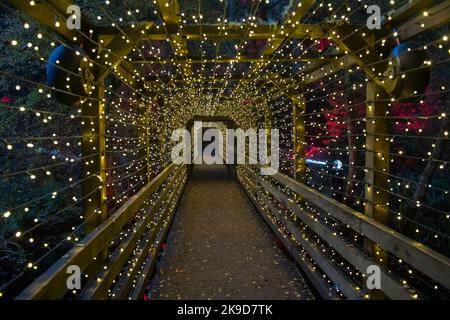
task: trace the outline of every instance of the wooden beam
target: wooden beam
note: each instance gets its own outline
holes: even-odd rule
[[[450,16],[448,9],[450,0],[449,2],[448,0],[432,9],[428,10],[429,14],[427,17],[421,15],[407,22],[404,21],[419,12],[419,11],[429,7],[435,2],[432,0],[412,0],[391,14],[392,20],[385,20],[385,31],[389,31],[385,35],[392,32],[391,25],[396,24],[401,24],[399,28],[399,38],[403,41],[407,40],[430,29],[438,27],[449,22]],[[346,55],[320,68],[312,68],[303,78],[305,84],[313,83],[325,77],[336,73],[357,64],[357,60],[350,55]],[[326,25],[324,25],[324,29],[332,30]]]
[[[181,12],[179,2],[178,0],[172,0],[168,2],[167,0],[156,0],[155,4],[158,8],[162,16],[164,28],[166,28],[168,33],[175,25],[178,29],[181,26],[182,22]],[[169,37],[175,56],[179,58],[187,57],[189,55],[187,42],[185,37],[181,29],[175,33],[169,33]],[[192,75],[192,68],[188,65],[182,65],[183,72],[186,76],[191,77]],[[167,40],[167,34],[166,34],[164,40]]]
[[[304,31],[305,26],[299,24],[301,20],[315,4],[317,0],[303,0],[295,7],[293,11],[288,14],[286,19],[283,24],[283,25],[278,28],[275,33],[275,37],[269,39],[268,45],[264,51],[261,56],[263,57],[272,57],[280,47],[284,44],[287,39],[292,39],[292,35],[299,31],[297,30],[301,27]],[[303,34],[309,37],[309,34]]]
[[[118,231],[122,229],[142,206],[149,196],[154,193],[174,170],[176,166],[172,164],[167,167],[145,187],[132,197],[120,208],[99,226],[80,241],[66,254],[62,257],[45,272],[40,276],[16,297],[17,300],[48,299],[61,299],[68,290],[66,284],[68,266],[73,265],[78,265],[82,271],[86,270],[100,253],[108,246],[110,241],[116,236]]]
[[[309,70],[305,72],[306,74],[302,76],[302,82],[305,84],[309,84],[318,81],[327,76],[330,76],[340,71],[348,68],[356,64],[354,58],[349,55],[346,55],[338,59],[323,66],[318,67],[314,67]]]
[[[94,92],[94,96],[99,100],[89,99],[81,107],[83,116],[92,119],[84,122],[83,128],[82,151],[83,158],[89,158],[91,161],[83,161],[82,170],[85,179],[83,183],[83,214],[86,221],[85,229],[87,234],[107,218],[106,195],[106,158],[105,152],[106,148],[104,103],[105,95],[105,89],[103,85],[98,85]]]
[[[152,222],[158,211],[162,206],[164,201],[169,195],[170,190],[178,183],[178,178],[183,170],[180,166],[174,173],[174,178],[169,182],[168,187],[163,190],[158,198],[140,222],[134,227],[134,231],[127,237],[126,236],[111,254],[110,257],[106,263],[108,265],[107,269],[102,268],[96,274],[91,277],[92,279],[83,289],[79,297],[81,300],[104,299],[108,299],[108,290],[113,285],[114,281],[126,263],[129,259],[146,229],[148,224]],[[97,280],[101,278],[101,282]]]
[[[383,70],[382,66],[378,65],[376,70],[370,70],[363,64],[371,62],[364,62],[355,55],[347,54],[339,58],[335,57],[335,60],[325,65],[319,63],[310,67],[301,73],[301,82],[305,84],[309,84],[320,80],[325,77],[330,76],[340,71],[351,67],[358,64],[367,70],[370,76],[375,76],[374,72],[378,71],[378,75]],[[449,10],[450,4],[450,0],[444,2],[429,10],[429,15],[426,17],[422,15],[406,23],[399,28],[399,36],[401,40],[406,40],[427,30],[435,28],[449,22],[450,18]],[[426,8],[434,2],[430,1],[415,0],[407,4],[392,15],[393,19],[389,23],[402,21],[417,12],[418,8]],[[290,86],[285,86],[284,89],[271,93],[274,95],[283,95]],[[329,25],[325,25],[324,30],[331,30]],[[362,41],[356,37],[358,43],[364,45]],[[382,81],[377,80],[379,85],[383,85]],[[378,61],[375,58],[372,54],[372,60]],[[345,33],[341,28],[339,33]],[[353,45],[351,41],[344,41]],[[344,50],[349,49],[344,45]],[[349,35],[352,31],[347,30]],[[376,35],[381,37],[382,33]],[[388,24],[385,27],[390,28]],[[369,48],[373,51],[373,47]]]
[[[300,21],[314,5],[316,2],[316,0],[304,0],[299,3],[287,16],[283,24],[275,30],[274,34],[273,32],[274,37],[270,37],[267,45],[260,57],[267,60],[266,62],[261,61],[256,63],[252,65],[247,73],[247,77],[252,77],[265,68],[269,62],[274,56],[277,51],[297,30],[297,28],[300,28]],[[239,92],[240,86],[240,82],[235,91],[235,92]]]
[[[300,91],[292,88],[299,85],[296,80],[288,77],[284,77],[279,74],[273,73],[268,73],[260,79],[273,84],[281,91],[282,90],[291,96],[297,96],[300,92]],[[230,78],[222,78],[217,76],[213,78],[211,77],[205,77],[191,80],[191,82],[200,84],[204,82],[215,83],[220,82],[237,81],[250,82],[255,79],[248,79],[243,75],[236,75]],[[187,81],[183,77],[179,76],[175,78],[168,77],[167,75],[158,77],[154,76],[149,76],[145,78],[146,82],[151,83],[158,83],[166,81],[171,81],[175,83],[180,82],[182,83]]]
[[[386,56],[380,56],[380,46],[375,45],[376,41],[381,34],[378,32],[368,30],[362,31],[356,31],[356,28],[347,24],[342,24],[334,27],[332,31],[330,30],[331,37],[339,46],[342,51],[351,56],[354,60],[366,74],[369,78],[383,86],[382,81],[383,74],[387,67],[388,63],[386,60],[388,54],[382,53]],[[362,35],[363,32],[365,36]]]
[[[446,1],[433,7],[428,10],[426,10],[428,15],[421,14],[414,18],[408,21],[401,25],[398,29],[398,36],[400,40],[404,41],[427,31],[431,29],[435,29],[441,26],[448,24],[450,21],[450,0],[446,0]]]
[[[297,181],[305,183],[306,172],[304,136],[305,132],[305,127],[304,118],[302,115],[306,110],[306,100],[303,95],[299,95],[299,96],[291,98],[292,102],[293,133],[294,157],[294,177]]]
[[[181,34],[187,41],[212,40],[235,40],[242,39],[245,35],[247,25],[243,24],[238,24],[212,25],[208,24],[186,25],[182,27],[177,22],[174,24],[168,24],[164,27],[167,29],[154,27],[148,32],[143,40],[152,41],[166,41],[167,34],[171,37]],[[295,22],[296,26],[296,30],[291,35],[291,39],[298,39],[311,38],[318,39],[326,37],[324,30],[320,25],[312,24],[303,24]],[[277,28],[276,24],[269,24],[265,25],[259,25],[252,27],[252,31],[248,35],[248,40],[266,40],[271,38]],[[117,33],[117,29],[114,27],[98,27],[96,28],[100,34],[111,34],[113,35]],[[279,39],[284,39],[286,36],[280,36]]]
[[[328,213],[332,216],[358,233],[363,235],[370,239],[375,243],[379,244],[382,248],[408,263],[421,272],[440,283],[446,288],[450,288],[450,279],[447,274],[450,274],[450,259],[426,246],[399,233],[368,216],[352,209],[337,201],[326,196],[321,193],[282,174],[276,174],[273,178],[293,191],[301,195],[307,201]]]
[[[298,89],[299,86],[311,83],[319,80],[329,74],[331,74],[354,64],[347,61],[353,61],[349,55],[345,55],[340,58],[335,57],[333,62],[326,64],[327,60],[323,59],[317,62],[306,68],[301,72],[299,74],[287,79],[292,81],[286,84],[278,83],[276,86],[278,90],[267,93],[270,95],[272,100],[280,97],[284,95],[291,97],[302,93]],[[272,81],[266,80],[270,83]],[[264,77],[261,79],[264,80]]]
[[[268,62],[272,60],[268,59],[250,56],[228,57],[217,58],[213,57],[193,57],[189,56],[189,57],[180,58],[176,60],[173,58],[166,58],[162,59],[158,58],[151,58],[144,60],[135,60],[130,63],[134,64],[213,64],[236,63],[247,63],[264,62]],[[331,61],[337,57],[331,54],[329,57],[322,57],[304,55],[297,58],[277,58],[271,61],[281,63],[298,62],[304,62]]]
[[[139,128],[139,145],[142,149],[139,150],[139,159],[143,159],[142,161],[145,165],[140,175],[143,180],[143,188],[150,181],[151,171],[151,162],[150,139],[150,114],[151,106],[146,105],[139,109],[139,113],[141,122],[141,126]],[[140,163],[138,166],[142,166]]]
[[[219,25],[215,26],[204,25],[200,26],[183,26],[183,32],[187,40],[201,40],[206,38],[211,40],[224,39],[226,40],[241,39],[245,36],[246,25],[233,25],[229,24],[224,26]],[[311,25],[296,23],[296,29],[292,34],[292,38],[298,39],[309,38],[321,38],[325,35],[322,29],[319,25]],[[277,27],[276,25],[260,25],[251,28],[251,32],[247,35],[249,40],[265,40],[271,38],[279,40],[285,39],[285,35],[272,37]]]
[[[374,83],[370,81],[367,85],[366,101],[367,99],[366,116],[366,141],[365,145],[366,151],[365,167],[367,168],[365,177],[366,195],[366,200],[365,213],[370,217],[377,221],[387,225],[389,218],[388,206],[389,200],[389,193],[382,190],[389,190],[390,147],[390,141],[388,136],[390,132],[390,122],[382,118],[387,115],[389,108],[387,100],[388,98],[382,89]]]
[[[314,218],[311,213],[291,201],[287,195],[259,177],[252,172],[253,179],[255,179],[285,207],[295,214],[298,219],[306,225],[324,241],[338,252],[341,256],[364,274],[366,274],[368,267],[372,265],[380,265],[376,261],[368,256],[362,251],[346,240],[333,232],[327,225]],[[400,300],[412,300],[412,296],[399,280],[394,278],[386,269],[380,266],[381,272],[381,281],[383,285],[383,290],[391,299]],[[264,196],[267,202],[268,202],[267,196]]]
[[[129,295],[129,298],[134,301],[143,299],[144,293],[149,281],[154,273],[155,267],[158,260],[158,255],[161,250],[161,245],[170,230],[170,227],[174,218],[177,207],[183,193],[184,188],[186,184],[187,176],[186,173],[181,179],[177,181],[177,190],[173,192],[172,196],[166,205],[164,217],[166,218],[159,221],[164,223],[158,224],[160,228],[158,233],[154,242],[153,248],[147,256],[138,280],[133,284],[132,289]]]
[[[169,208],[175,198],[179,198],[186,182],[187,176],[185,167],[182,167],[177,175],[172,178],[168,187],[166,187],[168,191],[165,195],[160,207],[159,214],[156,214],[157,220],[152,222],[157,223],[144,234],[144,241],[140,241],[141,247],[137,250],[133,250],[131,253],[130,260],[133,261],[133,266],[126,275],[123,275],[121,280],[115,284],[114,288],[111,292],[114,300],[126,300],[135,285],[134,280],[140,271],[141,267],[145,265],[148,258],[154,253],[158,252],[161,239],[160,232],[167,229],[167,216],[173,217],[173,210]],[[145,277],[151,276],[151,272],[142,275]],[[142,231],[146,231],[147,224]],[[159,211],[156,209],[155,213]],[[154,247],[156,244],[156,251]]]
[[[259,191],[251,186],[249,182],[250,180],[241,174],[238,174],[238,179],[247,195],[263,218],[277,237],[283,244],[286,249],[291,255],[311,283],[318,292],[322,299],[327,300],[339,300],[339,298],[335,292],[331,289],[327,280],[322,277],[314,263],[310,258],[304,255],[299,247],[292,238],[292,235],[279,227],[274,218],[283,223],[285,218],[278,214],[279,210],[275,209],[270,203],[264,202],[264,198]],[[266,205],[267,209],[262,206]]]
[[[34,5],[31,5],[31,1],[27,0],[8,0],[9,3],[31,17],[37,22],[42,25],[45,26],[69,42],[78,42],[80,39],[80,35],[78,30],[68,30],[66,22],[69,15],[65,12],[69,6],[74,4],[74,2],[70,0],[51,0],[33,1]],[[90,34],[89,31],[92,27],[92,24],[84,14],[81,18],[82,24],[82,30],[86,34]],[[75,38],[79,40],[74,41]]]
[[[389,13],[384,22],[385,25],[398,25],[404,22],[411,17],[419,13],[424,9],[435,3],[435,0],[410,0],[401,7]],[[390,15],[390,20],[389,18]]]
[[[307,253],[317,265],[327,276],[330,280],[338,286],[340,291],[348,298],[354,300],[358,300],[362,299],[362,291],[356,289],[358,286],[353,280],[349,278],[327,257],[322,254],[322,250],[303,233],[300,230],[295,224],[295,223],[288,219],[267,200],[267,197],[263,196],[255,187],[251,190],[257,194],[260,201],[270,209],[270,213],[287,229],[291,237],[295,239]],[[263,216],[266,216],[267,214],[260,204],[257,202],[256,206]],[[268,220],[269,225],[273,225],[273,221]],[[252,195],[249,199],[253,199]],[[258,180],[259,183],[262,180]]]
[[[135,45],[142,37],[145,33],[154,23],[148,22],[145,23],[141,23],[130,29],[123,30],[124,34],[120,33],[115,36],[112,40],[108,41],[108,44],[99,48],[99,55],[98,59],[101,60],[103,65],[109,66],[109,68],[106,67],[99,71],[98,78],[104,80],[111,71],[118,68],[121,64],[123,73],[131,73],[133,69],[124,59],[131,51]],[[100,39],[101,44],[103,43],[101,37]],[[133,73],[129,77],[133,78]]]
[[[389,98],[383,89],[373,82],[369,82],[367,86],[366,100],[367,100],[366,114],[367,122],[366,120],[365,167],[365,214],[375,220],[385,225],[389,225],[389,191],[389,179],[390,157],[390,140],[385,135],[390,133],[390,121],[384,118],[388,114],[389,108],[387,100]],[[387,252],[375,242],[368,238],[365,238],[365,246],[370,255],[380,263],[386,266],[388,257]],[[371,295],[382,298],[377,290],[374,290]]]

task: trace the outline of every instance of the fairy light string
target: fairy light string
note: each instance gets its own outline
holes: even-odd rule
[[[144,40],[132,43],[134,47],[128,56],[114,58],[129,64],[138,56],[143,65],[133,69],[132,77],[137,82],[133,84],[100,59],[92,59],[92,64],[110,70],[112,74],[105,82],[105,99],[79,96],[86,104],[103,102],[105,106],[106,141],[108,204],[111,214],[140,190],[146,181],[160,173],[170,161],[170,134],[173,129],[185,126],[195,115],[226,116],[244,128],[263,127],[264,118],[260,112],[266,103],[271,110],[273,127],[282,129],[281,142],[284,154],[281,160],[283,173],[293,174],[292,154],[294,150],[290,96],[285,93],[296,88],[299,80],[308,80],[313,62],[300,63],[291,60],[315,54],[318,60],[338,61],[334,54],[345,55],[333,41],[325,50],[318,50],[319,40],[294,40],[292,34],[285,34],[284,42],[265,63],[264,68],[250,79],[245,73],[229,97],[233,75],[246,69],[238,62],[224,66],[219,62],[227,20],[226,3],[222,3],[223,15],[216,24],[218,37],[213,44],[215,53],[210,64],[206,62],[210,39],[202,33],[204,7],[199,0],[195,5],[196,17],[187,21],[188,8],[181,8],[182,28],[193,25],[200,26],[200,45],[199,85],[195,76],[183,72],[186,61],[178,61],[174,44],[170,41],[172,66],[162,64],[159,44]],[[22,268],[0,291],[4,293],[8,286],[28,272],[38,272],[42,261],[54,250],[76,243],[83,235],[83,226],[87,223],[78,207],[89,195],[81,195],[80,185],[98,171],[84,177],[79,168],[83,162],[89,162],[94,155],[83,157],[80,151],[82,137],[79,132],[83,123],[94,123],[96,117],[86,117],[78,110],[63,107],[51,108],[53,90],[43,80],[15,74],[13,67],[0,71],[0,76],[15,84],[15,92],[8,88],[6,96],[13,102],[0,103],[1,111],[27,115],[35,122],[37,129],[30,134],[26,129],[16,136],[0,135],[0,149],[11,157],[18,157],[25,149],[32,154],[58,148],[69,154],[47,155],[26,169],[8,170],[0,173],[0,180],[28,178],[30,184],[61,178],[63,169],[69,170],[71,180],[65,179],[43,195],[2,208],[3,220],[43,209],[36,204],[51,199],[51,204],[59,204],[61,194],[72,201],[65,209],[59,208],[43,219],[8,231],[8,240],[27,242],[23,246],[32,254],[20,264]],[[327,74],[319,80],[304,87],[306,110],[301,114],[305,121],[304,143],[306,151],[317,150],[309,158],[330,162],[341,159],[344,172],[355,169],[349,194],[346,190],[345,175],[339,175],[328,166],[321,168],[308,166],[305,179],[307,184],[327,195],[345,200],[349,197],[354,201],[350,205],[361,210],[367,202],[363,193],[367,171],[380,171],[364,166],[361,153],[375,152],[365,145],[367,119],[364,110],[367,103],[364,90],[370,79],[362,70],[388,61],[386,56],[380,56],[378,61]],[[448,141],[448,130],[437,133],[439,125],[448,119],[443,101],[448,93],[448,80],[445,76],[437,77],[435,69],[447,69],[449,64],[446,28],[439,28],[435,38],[422,40],[412,51],[427,49],[431,55],[423,67],[432,67],[432,89],[424,93],[411,96],[420,102],[409,105],[415,112],[399,115],[400,103],[394,99],[379,100],[389,104],[391,111],[384,116],[373,117],[370,121],[392,121],[392,132],[375,135],[392,143],[391,151],[383,155],[390,158],[391,170],[385,174],[390,183],[388,189],[376,188],[391,195],[389,204],[385,204],[395,224],[401,225],[405,221],[416,222],[418,238],[426,233],[437,250],[447,250],[437,243],[449,237],[440,228],[404,215],[400,203],[414,203],[413,193],[421,184],[418,176],[409,176],[400,170],[401,164],[416,161],[422,166],[435,163],[440,176],[448,176],[450,161],[447,156],[433,157],[435,146]],[[278,217],[292,218],[293,214],[271,195],[242,168],[238,168],[244,186],[257,200],[283,235],[297,245],[305,260],[310,262],[331,286],[332,282],[300,245],[304,240],[315,246],[359,287],[363,288],[364,276],[305,224],[297,221],[302,240],[295,238]],[[65,43],[47,30],[41,30],[21,15],[18,24],[25,30],[36,32],[35,41],[23,42],[19,34],[16,39],[7,39],[9,49],[45,66],[46,51]],[[428,284],[440,296],[447,296],[446,291],[432,281],[395,257],[390,257],[389,271],[398,275],[397,282],[412,290],[412,297],[421,298],[431,293],[423,288]],[[319,2],[301,21],[305,22],[330,18],[352,22],[367,5],[360,0],[349,8],[340,2],[338,6],[332,1],[328,3]],[[332,218],[329,214],[305,201],[301,208],[308,216],[321,222],[362,250],[363,237]],[[421,211],[448,219],[448,189],[438,176],[427,185],[427,190],[440,199],[418,202]],[[38,231],[62,217],[73,208],[76,217],[59,240],[46,241]],[[262,1],[253,1],[251,11],[241,24],[243,31],[235,50],[237,62],[250,38],[250,34],[259,21],[254,17]],[[99,17],[127,40],[122,17],[117,22],[111,2],[96,6]],[[130,224],[120,232],[113,246],[118,246],[138,225],[158,197],[156,192],[135,215],[136,222]],[[158,234],[167,223],[165,213],[174,209],[178,190],[174,190],[146,228],[161,225]],[[143,237],[116,280],[132,272],[134,285],[142,275],[144,264],[133,272],[133,263],[147,243]],[[15,103],[15,99],[31,88],[37,91],[46,103],[29,104],[25,102]],[[128,16],[136,26],[139,22],[139,5],[126,4]],[[72,121],[78,128],[69,133],[51,129],[64,121]],[[295,200],[295,195],[268,177],[265,181]],[[98,48],[104,46],[79,30],[78,35]],[[272,85],[269,73],[279,75],[281,87]],[[389,34],[376,41],[375,45],[383,46],[393,35]],[[144,83],[149,75],[154,77],[159,88]],[[357,27],[350,35],[363,35],[364,26]],[[349,163],[350,152],[357,153],[357,163]],[[349,73],[354,81],[346,88],[344,82]],[[151,144],[140,134],[147,128]],[[336,188],[330,180],[343,180],[343,184]],[[114,56],[113,52],[93,52],[102,58],[106,54]],[[407,147],[413,144],[421,144],[419,152]],[[157,59],[148,60],[148,46]],[[400,7],[397,1],[389,1],[390,8]],[[418,69],[399,73],[393,76],[405,76]],[[354,55],[365,54],[367,47],[356,51]],[[163,23],[164,33],[169,40],[170,32]],[[344,297],[339,288],[332,288],[338,296]],[[216,89],[216,76],[224,83]],[[275,214],[270,213],[274,205],[280,211]],[[38,126],[52,128],[40,132]],[[48,250],[42,256],[37,248]],[[146,118],[141,111],[150,109]],[[184,85],[176,85],[178,76]],[[148,149],[150,162],[143,152]],[[108,294],[114,298],[113,286]],[[149,164],[147,176],[142,175]],[[354,138],[352,150],[348,144]],[[431,102],[434,108],[426,110]],[[157,101],[163,96],[164,104]],[[161,17],[154,2],[153,7]],[[62,14],[54,12],[61,20]],[[138,89],[136,83],[144,84]],[[72,94],[62,89],[61,93]],[[435,120],[435,129],[430,125]]]

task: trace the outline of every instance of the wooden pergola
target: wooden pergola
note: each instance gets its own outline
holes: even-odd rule
[[[178,0],[154,0],[162,22],[158,25],[151,21],[144,21],[134,25],[99,27],[83,16],[82,30],[69,30],[66,25],[66,8],[73,3],[68,0],[41,0],[31,5],[29,0],[9,0],[10,3],[69,43],[78,45],[88,52],[93,52],[93,59],[101,62],[105,67],[97,71],[94,78],[101,84],[109,74],[113,73],[154,100],[170,94],[169,86],[175,86],[182,89],[196,86],[209,91],[214,90],[220,97],[231,80],[238,84],[231,87],[231,94],[223,97],[232,101],[247,92],[260,81],[270,83],[270,89],[256,102],[261,104],[267,124],[271,123],[271,111],[264,102],[284,96],[291,99],[294,134],[295,180],[278,174],[274,179],[302,195],[297,201],[308,201],[330,213],[366,237],[367,256],[343,242],[339,242],[322,227],[301,212],[289,199],[251,171],[247,175],[257,181],[328,242],[335,242],[337,251],[360,270],[371,264],[371,258],[387,257],[388,252],[395,254],[443,285],[450,288],[448,272],[450,265],[448,259],[388,228],[388,175],[390,167],[390,141],[379,137],[389,134],[390,124],[388,120],[379,120],[389,109],[389,102],[392,96],[386,89],[385,71],[389,65],[388,54],[395,45],[392,35],[397,29],[396,39],[404,41],[448,23],[450,19],[450,1],[443,1],[436,5],[434,0],[413,0],[386,17],[381,30],[361,29],[342,22],[303,25],[302,20],[316,4],[317,0],[304,0],[293,6],[281,25],[237,24],[211,24],[185,25]],[[366,147],[365,162],[367,169],[365,180],[365,213],[359,213],[321,194],[305,185],[306,168],[304,155],[305,125],[303,117],[306,107],[304,86],[354,66],[359,67],[367,77],[366,98]],[[151,181],[117,213],[108,218],[106,204],[105,148],[104,87],[98,86],[94,93],[99,102],[96,106],[83,106],[82,114],[96,120],[84,123],[83,156],[92,156],[93,161],[84,164],[83,171],[102,172],[101,179],[91,178],[84,183],[84,194],[92,194],[83,204],[85,217],[93,216],[86,230],[92,233],[89,239],[71,252],[35,283],[22,293],[21,298],[57,298],[65,291],[63,279],[66,264],[89,265],[93,254],[101,253],[108,238],[104,234],[111,233],[158,188],[171,172],[178,172],[174,165],[167,167],[159,177]],[[241,55],[239,47],[234,57],[192,55],[189,51],[189,41],[217,41],[235,40],[239,43],[254,40],[266,40],[266,45],[258,56]],[[355,289],[341,272],[337,270],[300,236],[294,222],[286,222],[289,231],[334,282],[341,284],[341,289],[348,298],[361,298],[359,290]],[[278,53],[288,42],[295,39],[330,40],[337,44],[329,54],[318,56],[307,54],[296,57],[281,57]],[[140,59],[127,58],[136,46],[145,41],[168,41],[173,53],[172,57]],[[249,67],[242,75],[227,77],[223,74],[216,74],[212,77],[198,77],[194,68],[206,65],[228,65],[246,63]],[[106,297],[108,286],[121,268],[115,267],[104,274],[106,281],[92,285],[84,298]],[[165,75],[140,74],[139,67],[151,65],[174,66],[178,74],[167,78],[165,83],[159,80]],[[386,286],[383,294],[393,298],[410,298],[410,294],[394,281],[388,273],[382,273]],[[274,63],[304,63],[304,68],[293,76],[285,76],[274,71],[266,72],[266,67]],[[314,272],[310,279],[321,291],[327,292],[323,282]],[[141,138],[148,142],[149,131],[143,128]],[[143,123],[148,122],[147,110],[142,110]],[[311,267],[306,262],[298,261],[305,271]],[[135,298],[142,293],[142,288],[133,293]],[[149,148],[143,151],[150,162]],[[426,8],[428,15],[417,15]],[[254,203],[263,211],[259,202]],[[125,253],[132,249],[127,247]]]

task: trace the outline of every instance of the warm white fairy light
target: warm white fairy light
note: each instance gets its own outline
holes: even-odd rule
[[[108,114],[104,115],[107,123],[106,137],[108,165],[112,168],[107,173],[109,188],[117,190],[132,190],[129,194],[111,195],[112,203],[121,204],[127,201],[131,195],[142,187],[142,168],[146,165],[141,153],[146,146],[145,141],[136,134],[142,127],[150,125],[150,131],[157,136],[149,146],[151,163],[151,170],[147,173],[148,177],[153,177],[169,163],[170,144],[163,149],[161,145],[170,142],[170,131],[185,125],[189,119],[198,114],[227,116],[243,127],[261,126],[264,116],[261,111],[264,104],[269,104],[273,119],[272,123],[274,127],[284,128],[282,140],[289,151],[293,152],[292,134],[291,99],[286,97],[270,102],[270,94],[276,90],[264,88],[270,77],[261,71],[253,81],[242,83],[240,89],[233,92],[233,100],[222,102],[217,98],[224,97],[226,82],[219,95],[204,97],[202,89],[209,89],[214,83],[198,84],[192,75],[187,77],[187,90],[164,84],[162,87],[170,93],[164,97],[164,103],[160,104],[149,98],[141,96],[136,89],[126,90],[127,85],[122,86],[123,91],[115,95],[114,88],[106,88]],[[322,149],[327,156],[337,154],[345,158],[352,152],[346,147],[339,146],[339,137],[351,137],[355,132],[344,130],[344,135],[336,136],[319,118],[327,112],[326,99],[337,100],[347,91],[357,92],[366,85],[367,79],[352,84],[350,90],[337,90],[332,88],[332,84],[342,84],[342,77],[330,72],[318,86],[306,89],[307,94],[313,97],[307,103],[315,104],[317,108],[305,112],[305,135],[308,139],[308,145]],[[313,178],[318,175],[323,179],[328,179],[332,173],[326,168],[314,172],[311,168],[306,175],[312,186],[324,192],[332,192],[335,196],[344,190],[327,190],[325,185],[315,185]],[[308,67],[308,62],[298,68],[292,63],[284,65],[274,62],[270,72],[288,75],[299,73]],[[279,48],[274,56],[278,59],[292,59],[295,45],[294,41],[288,40],[285,47]],[[220,74],[223,70],[226,77],[231,77],[233,73],[242,72],[238,63],[231,63],[222,70],[217,67],[218,56],[216,53],[214,73]],[[30,110],[31,105],[17,109],[21,112],[31,113],[45,126],[53,119],[47,114]],[[38,172],[26,172],[32,181],[55,175],[52,169],[45,169]],[[352,198],[359,187],[364,185],[364,181],[357,181],[366,170],[354,174],[355,185],[351,192]],[[399,188],[411,189],[412,181],[392,179]],[[359,137],[355,134],[356,150],[367,149],[362,144],[365,137],[365,131]],[[20,141],[37,153],[42,144],[35,141]],[[326,12],[334,13],[331,5],[320,4],[313,13]],[[339,114],[332,113],[329,120],[341,125],[348,124]],[[292,160],[283,160],[283,171],[293,174]],[[172,73],[163,69],[158,73],[152,70],[153,74],[168,76],[172,79],[183,71]],[[56,135],[53,140],[49,140],[55,147],[62,144],[70,147],[74,142],[60,141]],[[310,206],[316,218],[332,224],[323,214]],[[306,52],[315,52],[317,48],[307,46],[298,41],[297,46]],[[7,151],[13,151],[20,142],[5,141]],[[430,144],[430,150],[422,160],[427,161],[431,158],[436,145]],[[350,112],[357,109],[356,102],[351,109],[344,104],[337,103],[338,107]],[[43,47],[30,42],[25,45],[35,51],[41,51]],[[192,16],[193,21],[200,24],[204,18],[201,13]],[[139,109],[152,108],[145,121]],[[26,235],[28,243],[39,243],[40,239]],[[139,13],[138,9],[131,8],[126,12],[127,16],[133,18],[133,12]],[[319,139],[330,139],[330,145],[320,146]],[[292,88],[290,82],[286,79],[281,79],[284,88]],[[248,26],[255,27],[254,19],[243,19]],[[204,34],[200,42],[203,49],[209,39]],[[405,150],[397,150],[398,156],[412,156]],[[37,33],[36,37],[40,40],[48,39],[45,33]],[[206,67],[201,64],[201,78],[206,78]],[[39,87],[39,92],[51,98],[50,92]],[[406,123],[405,133],[411,133],[411,122]],[[449,49],[442,43],[437,47],[445,53]],[[349,266],[343,264],[351,276],[356,272]],[[78,241],[77,235],[66,237],[67,241]],[[2,216],[9,219],[13,213],[6,210]],[[346,13],[340,18],[349,21],[351,13]],[[23,91],[25,84],[15,86],[16,91]],[[391,136],[391,143],[396,143],[401,137]],[[14,235],[18,238],[25,237],[18,229]],[[366,119],[360,119],[356,126],[364,126]],[[35,269],[37,265],[30,261],[26,267]],[[438,164],[441,170],[449,169],[447,164]],[[125,84],[129,82],[117,73],[116,76]],[[53,191],[49,197],[56,199],[59,193]],[[18,40],[11,40],[11,46],[18,47]],[[356,204],[364,205],[365,199],[357,199]],[[160,52],[157,47],[152,52],[159,58]],[[24,23],[23,28],[30,30],[30,23]],[[350,68],[348,72],[361,72],[356,68]],[[104,21],[108,19],[99,15],[96,19]],[[143,55],[142,50],[135,50],[134,54]],[[432,66],[436,61],[428,60],[426,64]],[[311,241],[318,241],[317,237],[309,235]],[[73,113],[69,118],[81,120]],[[57,20],[54,25],[59,28],[62,24]],[[442,41],[447,43],[448,37],[444,34]],[[423,231],[420,226],[415,230],[418,234]],[[136,68],[135,77],[142,77]],[[395,165],[396,157],[392,156],[390,160]],[[255,101],[264,95],[263,102]],[[423,207],[424,203],[418,202],[417,207]],[[444,131],[443,137],[448,137],[448,131]],[[281,229],[286,232],[281,223],[277,222]],[[425,11],[422,16],[428,17],[429,13]],[[108,53],[101,58],[111,58]],[[416,133],[425,134],[420,128]],[[397,218],[403,222],[401,213]],[[31,6],[35,6],[35,1],[30,1]],[[390,1],[391,6],[395,6],[395,1]],[[66,159],[68,164],[75,159]],[[51,43],[48,47],[54,47],[56,43]],[[79,202],[79,198],[73,197],[75,202]],[[344,11],[350,12],[353,8],[348,8]],[[92,128],[95,133],[95,126],[92,121]],[[360,241],[355,234],[355,242]],[[434,234],[433,238],[438,238],[438,234]],[[415,293],[412,298],[419,298]],[[104,64],[112,64],[106,60]],[[52,160],[56,160],[56,156],[52,156]],[[31,210],[27,207],[25,213]],[[117,98],[121,96],[127,99]]]

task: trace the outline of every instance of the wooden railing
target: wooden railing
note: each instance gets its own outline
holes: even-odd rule
[[[401,300],[423,298],[416,289],[406,284],[383,264],[377,261],[343,234],[335,233],[328,220],[332,219],[354,233],[371,240],[391,254],[446,288],[450,288],[450,260],[437,252],[354,210],[285,175],[279,174],[268,177],[259,176],[258,166],[240,165],[237,169],[237,176],[251,200],[322,297],[326,299],[363,299],[368,297],[369,291],[361,281],[344,272],[337,259],[324,253],[323,249],[311,235],[315,235],[362,275],[366,274],[369,266],[378,266],[380,270],[381,291],[389,298]],[[67,283],[69,266],[79,266],[85,279],[78,297],[82,299],[140,299],[153,272],[161,243],[167,232],[187,178],[187,167],[171,164],[117,211],[83,239],[21,293],[16,299],[62,299],[68,291]],[[312,207],[323,213],[327,219],[319,219]]]
[[[23,291],[16,299],[22,300],[35,299],[62,299],[68,291],[67,280],[69,276],[68,271],[69,266],[78,266],[83,273],[84,282],[79,297],[83,299],[138,299],[142,296],[155,263],[161,243],[165,236],[187,179],[187,171],[185,166],[178,166],[171,164],[106,220],[89,234]]]
[[[311,233],[319,237],[320,241],[331,247],[339,256],[365,277],[369,266],[378,266],[380,270],[381,291],[389,298],[402,300],[424,298],[416,289],[411,287],[386,268],[384,262],[375,261],[365,250],[332,229],[328,220],[334,220],[350,231],[374,242],[394,256],[445,288],[450,288],[450,259],[418,242],[407,237],[365,215],[350,208],[287,176],[280,174],[269,177],[261,177],[256,166],[239,166],[238,171],[238,178],[252,201],[264,218],[279,237],[323,298],[330,299],[339,298],[339,293],[349,299],[367,299],[369,291],[361,281],[356,281],[343,271],[334,258],[324,255],[321,247],[311,239]],[[312,206],[322,212],[326,219],[318,219],[317,214],[311,211]],[[300,196],[303,200],[298,202],[293,194]]]

